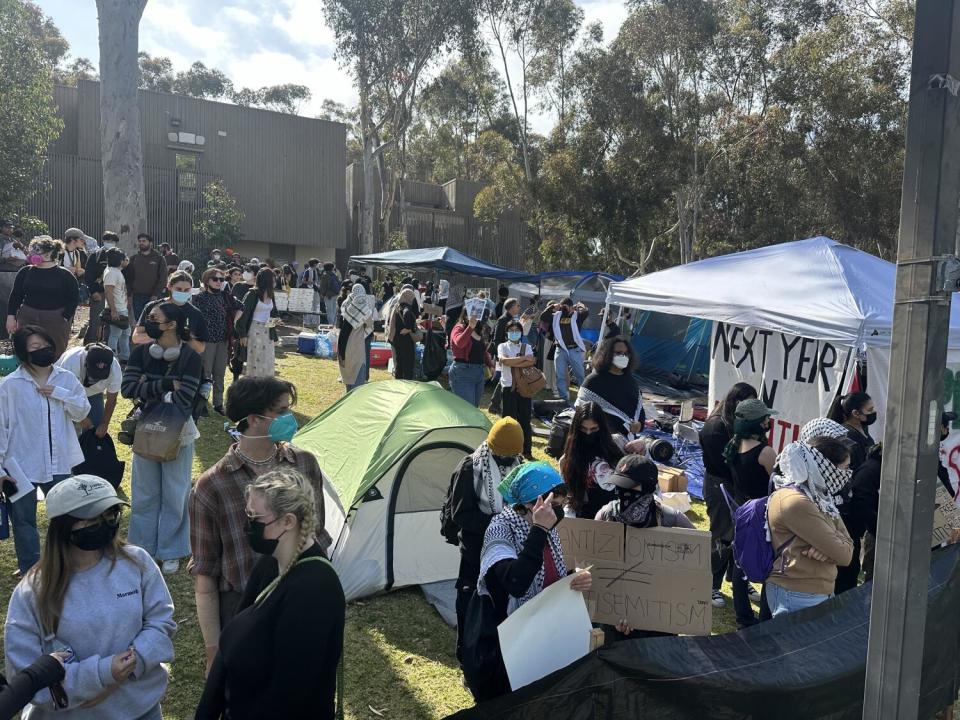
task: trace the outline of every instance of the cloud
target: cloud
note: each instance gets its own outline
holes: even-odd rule
[[[281,83],[293,83],[305,85],[311,89],[312,100],[300,108],[300,115],[313,116],[319,113],[323,100],[327,98],[350,105],[357,103],[357,95],[349,75],[339,68],[335,59],[316,53],[310,54],[305,57],[296,57],[291,54],[272,51],[261,51],[230,63],[228,73],[238,85],[254,88]]]
[[[151,53],[169,56],[176,66],[188,66],[194,61],[199,60],[207,64],[216,64],[217,60],[225,56],[234,46],[231,42],[230,35],[225,29],[196,23],[191,16],[186,4],[180,0],[169,0],[163,3],[147,3],[140,27],[141,49]]]
[[[243,8],[235,6],[225,6],[222,11],[225,16],[238,25],[249,27],[257,25],[261,22],[260,18],[252,12]]]
[[[285,34],[291,42],[297,45],[303,45],[313,48],[328,48],[331,53],[336,41],[334,34],[325,21],[322,3],[318,0],[281,0],[271,19],[271,24]]]
[[[590,0],[578,2],[585,13],[584,27],[598,21],[602,23],[604,28],[604,41],[608,43],[615,39],[623,22],[627,18],[629,11],[625,3],[621,0]]]

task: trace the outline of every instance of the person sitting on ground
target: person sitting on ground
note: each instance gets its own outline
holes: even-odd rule
[[[590,402],[598,404],[604,413],[610,432],[614,434],[622,434],[630,438],[643,431],[646,418],[643,406],[643,399],[633,372],[635,368],[634,352],[630,343],[622,337],[616,337],[602,342],[593,355],[593,371],[583,382],[579,390],[575,406]]]
[[[849,476],[850,449],[838,439],[819,437],[811,440],[810,445],[800,442],[790,443],[780,455],[777,462],[778,473],[774,475],[775,490],[768,501],[768,521],[771,544],[780,551],[766,585],[766,598],[773,617],[821,604],[833,595],[837,565],[848,565],[852,558],[853,544],[828,489],[824,473]]]
[[[502,418],[492,426],[485,441],[471,454],[466,455],[454,471],[452,495],[452,520],[459,529],[460,565],[457,580],[456,610],[457,616],[457,656],[459,660],[462,645],[464,620],[467,604],[475,589],[480,569],[480,556],[484,535],[492,517],[503,509],[502,497],[497,489],[502,479],[522,463],[523,432],[514,418]]]
[[[504,509],[492,519],[485,533],[481,554],[481,565],[477,588],[477,596],[488,596],[492,601],[497,618],[501,622],[552,584],[568,576],[568,570],[564,562],[557,526],[563,518],[562,507],[565,489],[556,470],[546,462],[524,463],[512,471],[500,484],[499,491],[503,498]],[[478,683],[475,678],[466,678],[471,690],[478,702],[510,692],[510,685],[501,661],[500,667],[491,672],[486,683]],[[580,571],[569,587],[574,591],[586,593],[592,588],[592,578],[589,571]],[[551,631],[563,631],[554,627]]]
[[[580,518],[593,519],[602,506],[616,499],[615,488],[610,479],[613,469],[624,455],[623,450],[618,446],[610,432],[603,412],[599,405],[587,402],[577,408],[572,419],[563,454],[560,460],[560,472],[566,487],[566,514]]]
[[[854,472],[865,460],[870,448],[874,446],[875,442],[870,434],[869,428],[877,419],[875,404],[870,396],[863,392],[853,392],[845,396],[836,398],[828,412],[828,418],[844,425],[847,429],[847,436],[854,444],[851,453],[851,468]]]
[[[198,620],[206,648],[207,670],[216,654],[221,629],[234,617],[257,558],[246,539],[244,510],[246,486],[265,473],[277,469],[294,469],[309,479],[317,498],[316,534],[323,550],[329,547],[331,539],[324,527],[323,475],[314,455],[289,444],[297,429],[297,422],[290,408],[296,404],[297,394],[295,386],[288,381],[273,377],[242,377],[227,389],[225,410],[228,418],[236,424],[239,439],[220,460],[198,477],[189,500],[191,560],[187,570],[194,577]]]
[[[220,633],[220,647],[211,670],[195,717],[202,720],[257,720],[270,717],[292,720],[334,720],[337,710],[335,700],[345,623],[345,595],[338,577],[316,538],[318,498],[312,483],[294,469],[268,471],[246,487],[247,538],[252,550],[260,556],[245,590],[236,616]]]
[[[62,651],[71,656],[66,664],[60,705],[50,693],[38,693],[23,717],[35,719],[62,717],[95,720],[162,720],[160,704],[168,685],[168,664],[174,660],[173,635],[176,629],[173,601],[156,564],[143,549],[122,541],[118,535],[123,505],[109,482],[93,475],[77,475],[61,482],[45,497],[49,524],[40,561],[17,586],[10,600],[4,631],[7,675],[20,672],[44,652]]]
[[[206,323],[203,313],[191,301],[193,297],[193,277],[186,271],[178,270],[170,275],[167,281],[167,288],[169,292],[169,298],[161,298],[146,305],[143,312],[137,319],[138,321],[131,340],[135,346],[154,342],[146,331],[145,322],[153,309],[166,302],[171,302],[182,309],[189,334],[189,344],[196,353],[203,356],[208,335]]]

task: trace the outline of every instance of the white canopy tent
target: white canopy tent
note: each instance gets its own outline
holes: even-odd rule
[[[887,386],[896,265],[825,237],[805,239],[707,259],[609,285],[607,307],[620,306],[700,318],[722,323],[809,338],[866,352],[869,376],[868,390],[878,404],[882,418]],[[947,367],[960,367],[960,305],[953,301]]]

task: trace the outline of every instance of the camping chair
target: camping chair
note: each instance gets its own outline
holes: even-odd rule
[[[681,404],[679,417],[673,428],[673,435],[679,442],[677,446],[677,463],[683,465],[692,451],[692,446],[699,446],[699,429],[693,425],[694,404],[692,400],[684,400]]]

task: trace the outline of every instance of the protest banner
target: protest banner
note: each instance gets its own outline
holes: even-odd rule
[[[615,624],[625,619],[632,628],[680,634],[709,635],[712,627],[710,555],[711,543],[710,534],[704,531],[675,528],[633,528],[620,523],[565,518],[558,527],[565,560],[569,568],[592,566],[593,589],[584,595],[593,622]]]
[[[935,506],[933,520],[933,529],[931,543],[932,547],[936,547],[949,540],[954,530],[960,529],[960,509],[944,487],[938,482],[935,499]]]
[[[854,348],[778,332],[715,322],[712,333],[709,402],[712,408],[737,382],[745,382],[755,387],[765,404],[780,413],[772,419],[769,442],[778,453],[788,444],[796,440],[803,425],[810,420],[825,415],[838,392],[845,393],[850,384],[855,360]]]

